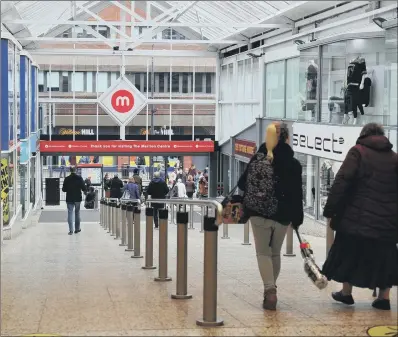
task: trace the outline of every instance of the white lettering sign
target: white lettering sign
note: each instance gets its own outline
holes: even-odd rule
[[[353,126],[319,125],[320,124],[300,123],[293,123],[293,129],[292,142],[294,151],[300,153],[321,157],[338,161],[344,161],[344,159],[351,147],[355,146],[358,137],[363,127]]]
[[[130,101],[129,97],[125,96],[120,96],[116,98],[116,105],[119,106],[126,106],[130,105]]]

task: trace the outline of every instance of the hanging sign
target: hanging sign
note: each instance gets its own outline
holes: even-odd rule
[[[112,86],[99,97],[99,103],[112,119],[120,125],[125,125],[129,123],[143,108],[146,105],[147,101],[146,97],[125,77],[120,77]]]
[[[248,158],[251,158],[256,152],[256,143],[252,141],[249,141],[240,139],[236,139],[235,142],[235,154]]]
[[[40,141],[40,152],[45,153],[118,153],[203,153],[214,152],[214,141]]]
[[[292,140],[293,146],[293,150],[297,152],[320,157],[343,162],[348,152],[356,143],[362,129],[362,127],[352,126],[345,126],[325,125],[305,123],[293,123],[293,135]]]

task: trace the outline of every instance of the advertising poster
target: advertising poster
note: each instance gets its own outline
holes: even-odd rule
[[[3,226],[7,226],[8,225],[10,220],[9,205],[9,182],[8,163],[8,159],[6,158],[1,158],[1,200],[3,204],[3,209],[2,207],[3,215]]]
[[[102,181],[102,167],[83,167],[79,166],[80,175],[81,175],[84,180],[90,177],[91,183],[94,185],[101,185]]]

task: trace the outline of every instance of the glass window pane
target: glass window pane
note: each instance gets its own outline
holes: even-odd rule
[[[97,91],[101,93],[101,92],[105,92],[108,88],[108,74],[105,72],[99,72],[98,75],[98,81],[97,85],[98,85]]]
[[[73,82],[72,91],[81,92],[85,91],[84,90],[84,73],[82,72],[74,72],[76,73],[72,74]]]
[[[273,117],[284,118],[284,95],[285,91],[284,68],[284,61],[278,61],[266,65],[266,116]]]
[[[315,217],[315,192],[316,194],[315,185],[316,187],[315,180],[315,173],[316,157],[310,155],[295,153],[295,157],[298,159],[302,166],[302,184],[303,194],[304,208],[304,212],[309,215]]]
[[[302,100],[300,95],[299,84],[299,62],[300,64],[299,58],[287,59],[286,72],[287,72],[286,77],[286,118],[291,119],[297,119],[299,110],[302,103]]]
[[[386,74],[385,87],[386,97],[384,107],[385,123],[382,124],[396,126],[398,125],[398,80],[397,76],[398,72],[397,59],[397,44],[398,32],[397,27],[395,27],[386,31]]]
[[[53,72],[47,72],[47,91],[50,91],[50,87],[52,91],[59,91],[60,73],[57,71]]]

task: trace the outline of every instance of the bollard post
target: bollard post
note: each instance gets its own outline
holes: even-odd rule
[[[203,318],[196,321],[196,325],[208,327],[220,326],[224,324],[223,320],[217,317],[217,281],[218,237],[218,227],[215,223],[215,219],[204,215],[204,227],[205,231],[204,240],[204,263],[203,286]]]
[[[250,240],[249,242],[250,226],[249,221],[247,221],[244,225],[244,243],[243,241],[242,245],[251,245]]]
[[[108,219],[109,221],[107,230],[109,230],[106,232],[111,234],[112,229],[113,215],[113,203],[111,200],[109,203],[109,210]]]
[[[177,211],[176,217],[177,223],[177,267],[176,276],[177,280],[176,285],[176,294],[171,295],[171,299],[191,299],[193,296],[187,293],[188,272],[187,274],[188,265],[187,267],[188,261],[187,255],[188,253],[187,249],[188,239],[188,220],[189,215],[184,208],[184,212]]]
[[[189,216],[189,225],[188,229],[192,230],[196,229],[194,227],[194,211],[193,209],[194,205],[190,205]]]
[[[204,206],[202,206],[201,209],[201,228],[200,233],[204,233],[204,218],[205,214],[204,210]]]
[[[161,282],[173,280],[168,275],[168,209],[159,209],[159,249],[158,254],[159,252],[158,263],[158,276],[153,280]]]
[[[223,224],[223,236],[220,238],[225,239],[230,239],[230,237],[228,235],[228,224]]]
[[[94,209],[98,210],[98,189],[95,189],[95,194],[94,205]]]
[[[103,208],[104,210],[103,205],[103,200],[101,197],[100,204],[100,219],[99,223],[101,227],[103,224]]]
[[[125,251],[133,251],[133,241],[134,235],[133,230],[134,214],[133,216],[134,207],[132,204],[128,204],[126,209],[127,213],[127,249],[126,247]]]
[[[113,239],[117,240],[120,239],[120,217],[121,205],[119,204],[117,204],[115,210],[116,215],[115,218],[115,238]]]
[[[331,225],[327,224],[326,239],[326,256],[328,256],[329,251],[334,241],[334,232],[330,226]]]
[[[111,204],[109,200],[106,203],[106,226],[104,226],[104,229],[108,231],[106,232],[109,232],[109,229],[111,221]]]
[[[121,244],[120,242],[119,246],[126,246],[127,238],[127,206],[126,204],[122,204],[121,207]]]
[[[287,230],[286,239],[286,253],[283,255],[288,257],[292,257],[296,256],[293,251],[293,229],[291,225],[289,225]]]
[[[140,233],[141,227],[141,211],[138,206],[134,206],[134,224],[133,228],[134,234],[134,254],[130,257],[133,258],[143,258],[143,257],[140,253],[140,243],[141,237]]]
[[[151,207],[147,207],[145,213],[146,211],[146,234],[145,255],[145,266],[142,267],[142,269],[156,269],[156,268],[153,264],[153,221],[154,209]]]
[[[111,236],[115,236],[116,234],[116,219],[117,207],[117,202],[113,202],[112,205],[112,219],[110,232]]]

